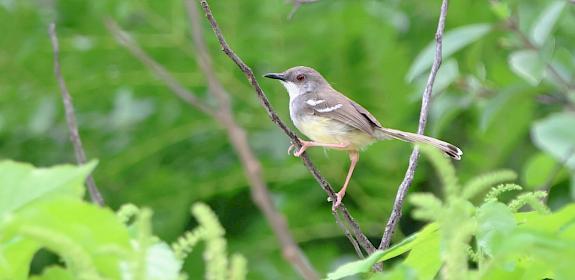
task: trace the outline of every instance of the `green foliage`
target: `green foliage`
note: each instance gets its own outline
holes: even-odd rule
[[[571,204],[552,214],[540,200],[546,196],[545,192],[528,192],[519,195],[507,205],[497,200],[503,192],[522,189],[516,184],[506,184],[493,187],[481,205],[473,206],[470,201],[470,194],[494,184],[514,179],[516,176],[508,171],[495,172],[472,179],[459,191],[453,188],[446,188],[445,184],[456,185],[457,179],[453,172],[453,167],[441,153],[430,148],[423,147],[424,154],[431,160],[442,180],[446,191],[442,200],[430,194],[419,193],[411,195],[410,202],[417,208],[412,212],[415,218],[432,222],[419,232],[385,251],[379,251],[362,260],[346,264],[328,275],[328,279],[338,279],[361,273],[372,279],[435,279],[515,279],[527,276],[531,279],[570,279],[575,276],[575,271],[570,267],[575,251],[575,204]],[[408,252],[406,257],[381,274],[368,274],[373,265]],[[529,205],[534,211],[516,213],[525,205]],[[474,262],[477,267],[470,267],[469,262]]]
[[[213,120],[177,99],[168,88],[114,40],[101,22],[106,16],[115,20],[155,59],[202,100],[214,102],[206,91],[208,82],[199,69],[183,0],[129,0],[67,1],[0,0],[0,26],[4,26],[0,46],[0,157],[45,166],[74,161],[61,102],[52,67],[52,55],[47,30],[48,22],[55,21],[59,32],[62,72],[74,101],[78,124],[87,156],[100,158],[93,175],[107,203],[114,210],[127,203],[152,209],[151,232],[170,245],[198,222],[188,212],[197,200],[211,205],[226,230],[227,246],[249,258],[250,279],[300,279],[296,271],[287,263],[261,212],[253,204],[243,169],[225,132]],[[575,82],[575,6],[567,0],[493,1],[459,0],[449,2],[444,41],[444,60],[435,83],[426,133],[462,148],[465,157],[456,165],[462,194],[479,204],[485,189],[464,187],[475,176],[494,170],[512,170],[520,175],[520,184],[528,191],[550,190],[547,202],[553,213],[575,199],[575,154],[568,160],[565,147],[572,143],[574,91],[549,70],[551,65],[568,84]],[[421,96],[432,56],[434,38],[441,1],[399,0],[322,1],[302,5],[291,20],[287,20],[293,1],[278,0],[258,1],[211,0],[210,4],[231,47],[252,69],[282,120],[289,118],[287,93],[277,82],[260,78],[264,73],[280,71],[299,64],[317,68],[336,88],[365,107],[385,126],[415,132]],[[332,218],[325,195],[299,161],[285,153],[289,140],[270,122],[244,77],[222,52],[207,23],[202,16],[204,36],[216,75],[229,94],[236,121],[245,128],[251,145],[263,167],[262,174],[295,239],[319,273],[326,273],[355,255]],[[380,239],[411,150],[408,144],[390,141],[373,145],[362,154],[344,202],[371,240]],[[349,163],[345,152],[310,149],[310,157],[335,188],[343,182]],[[418,168],[410,192],[417,193],[436,186],[432,168]],[[206,267],[199,249],[187,258],[181,269],[192,276]],[[421,225],[411,219],[403,219],[394,238],[409,236]],[[46,264],[57,264],[57,260],[40,254],[30,270],[37,272]],[[13,205],[11,194],[0,194],[0,209]],[[510,62],[512,56],[527,51],[532,60]],[[404,218],[423,208],[404,206]],[[506,203],[518,192],[508,192],[497,198]],[[394,273],[403,274],[411,270],[398,266]],[[533,85],[523,71],[541,82]],[[525,45],[524,37],[533,43],[534,48]],[[509,28],[513,24],[524,36]],[[128,223],[137,219],[130,213]]]
[[[31,278],[37,280],[62,279],[179,279],[185,255],[177,256],[178,250],[170,248],[167,244],[151,234],[151,211],[127,204],[114,214],[110,209],[97,207],[82,200],[84,190],[83,181],[95,166],[95,162],[78,167],[68,165],[49,168],[35,168],[31,165],[9,161],[2,161],[0,172],[7,172],[0,181],[0,193],[9,195],[14,199],[0,216],[0,279],[14,280],[28,279],[30,265],[36,252],[42,248],[50,250],[61,258],[65,266],[52,266],[45,269],[42,274]],[[245,279],[246,269],[246,260],[240,255],[233,255],[228,278],[226,244],[224,237],[224,231],[213,212],[205,204],[195,204],[193,212],[202,226],[203,237],[208,245],[204,252],[207,268],[206,279]],[[188,242],[183,250],[191,251],[192,245]]]
[[[443,42],[444,46],[443,51],[443,57],[447,58],[459,50],[479,39],[490,31],[491,27],[489,24],[475,24],[461,27],[448,31],[444,35]],[[432,66],[435,53],[435,42],[431,41],[416,58],[407,75],[407,80],[411,81]]]
[[[575,130],[571,129],[565,129],[565,125],[569,126],[575,124],[575,113],[571,112],[565,112],[552,115],[535,123],[532,131],[535,143],[538,147],[547,152],[558,160],[563,162],[572,169],[575,169],[575,157],[570,156],[575,153]]]

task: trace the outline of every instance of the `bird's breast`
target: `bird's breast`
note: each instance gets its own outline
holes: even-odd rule
[[[331,119],[314,115],[305,115],[303,116],[296,116],[292,119],[296,127],[305,135],[312,140],[316,142],[328,144],[348,144],[350,149],[360,149],[376,141],[373,137],[361,131],[341,122]]]

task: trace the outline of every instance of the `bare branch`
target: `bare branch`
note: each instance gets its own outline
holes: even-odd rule
[[[217,23],[210,9],[206,0],[199,0],[209,22],[218,40],[223,52],[237,65],[244,74],[254,89],[260,102],[265,109],[269,117],[291,140],[296,146],[301,147],[301,144],[295,133],[290,130],[274,111],[267,97],[264,93],[256,79],[252,71],[231,49],[225,40]],[[361,231],[359,226],[353,219],[343,204],[338,208],[343,214],[344,218],[353,232],[353,235],[367,253],[371,254],[376,249]],[[316,180],[332,200],[336,199],[335,193],[329,183],[322,177],[317,169],[309,159],[305,153],[301,156],[305,165],[312,174]],[[346,232],[347,228],[341,228]]]
[[[86,158],[78,129],[73,105],[72,100],[61,72],[61,68],[59,60],[59,47],[55,23],[50,23],[49,28],[49,33],[53,50],[54,62],[54,73],[59,85],[62,98],[65,110],[65,115],[70,135],[70,138],[74,148],[76,160],[79,165],[86,163]],[[86,179],[87,186],[92,202],[100,206],[104,206],[104,201],[96,185],[92,175],[90,174]]]
[[[288,20],[291,20],[299,8],[304,4],[314,3],[320,1],[318,0],[292,0],[293,4],[292,10],[290,12],[288,16]]]
[[[364,255],[357,240],[353,237],[349,231],[346,226],[342,221],[340,217],[338,212],[334,212],[335,214],[335,220],[339,227],[343,229],[345,235],[353,246],[356,253],[360,258],[364,258]]]
[[[229,95],[216,77],[209,54],[206,50],[200,26],[189,3],[186,2],[192,25],[192,35],[196,49],[198,63],[208,82],[209,92],[217,99],[217,108],[213,108],[204,103],[192,92],[188,90],[180,83],[162,66],[141,49],[136,42],[130,39],[113,20],[107,20],[106,24],[109,30],[121,44],[125,46],[131,54],[139,60],[146,66],[162,81],[171,89],[173,93],[184,101],[213,118],[226,129],[228,136],[242,163],[246,177],[250,185],[253,200],[263,213],[282,246],[283,255],[305,279],[318,279],[317,275],[291,235],[284,217],[274,206],[261,173],[261,165],[255,156],[248,142],[245,130],[234,121],[230,106]]]
[[[143,63],[147,67],[175,93],[180,98],[197,109],[216,119],[218,116],[215,110],[201,101],[198,97],[179,83],[163,66],[158,63],[146,53],[124,32],[120,28],[117,23],[112,20],[106,19],[105,23],[109,31],[113,34],[117,41],[127,48],[130,53]]]
[[[445,27],[445,22],[448,6],[448,0],[442,0],[441,9],[436,32],[435,35],[436,46],[435,51],[435,56],[423,95],[419,121],[418,130],[418,134],[423,134],[426,125],[430,99],[432,92],[433,85],[435,81],[436,75],[442,62],[442,39]],[[392,235],[402,214],[402,208],[406,194],[412,182],[417,165],[417,161],[419,156],[419,149],[415,146],[410,157],[408,167],[404,178],[398,190],[389,220],[387,222],[383,236],[378,248],[382,250],[386,249],[389,247]]]
[[[212,67],[212,61],[205,44],[201,26],[200,19],[196,4],[191,0],[186,0],[186,5],[191,25],[192,35],[198,59],[199,66],[207,79],[210,93],[214,95],[218,101],[219,111],[222,115],[222,124],[226,127],[230,141],[238,154],[243,165],[246,177],[250,183],[252,198],[263,213],[280,243],[283,249],[284,258],[292,264],[304,279],[319,279],[319,276],[295,241],[290,233],[287,222],[281,213],[275,208],[266,184],[261,173],[262,167],[249,144],[245,131],[235,120],[229,104],[229,95],[216,77],[215,72]]]

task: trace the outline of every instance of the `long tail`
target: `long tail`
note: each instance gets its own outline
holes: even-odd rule
[[[463,153],[459,148],[453,145],[443,141],[430,137],[423,135],[411,133],[393,129],[387,128],[381,128],[376,131],[375,135],[379,140],[383,140],[387,139],[392,138],[412,143],[418,143],[427,144],[431,145],[440,150],[452,158],[458,160],[460,160]]]

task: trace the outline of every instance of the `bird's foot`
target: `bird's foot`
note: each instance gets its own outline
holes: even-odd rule
[[[340,205],[345,194],[346,193],[341,191],[336,194],[336,200],[337,201],[333,202],[332,209],[332,211],[336,211],[336,210]],[[328,201],[331,201],[331,198],[328,198]]]
[[[291,144],[288,148],[287,152],[289,156],[290,154],[291,156],[291,151],[295,148],[297,147],[293,144]]]
[[[296,157],[300,157],[307,149],[310,145],[308,141],[303,141],[302,139],[302,144],[301,148],[294,153],[295,158]]]
[[[288,155],[291,155],[293,150],[295,149],[294,156],[298,157],[303,153],[302,149],[305,151],[306,148],[307,150],[307,146],[306,143],[309,142],[298,138],[301,143],[302,143],[302,147],[298,150],[296,145],[294,143],[290,144],[287,151]],[[305,149],[304,148],[305,146]]]

